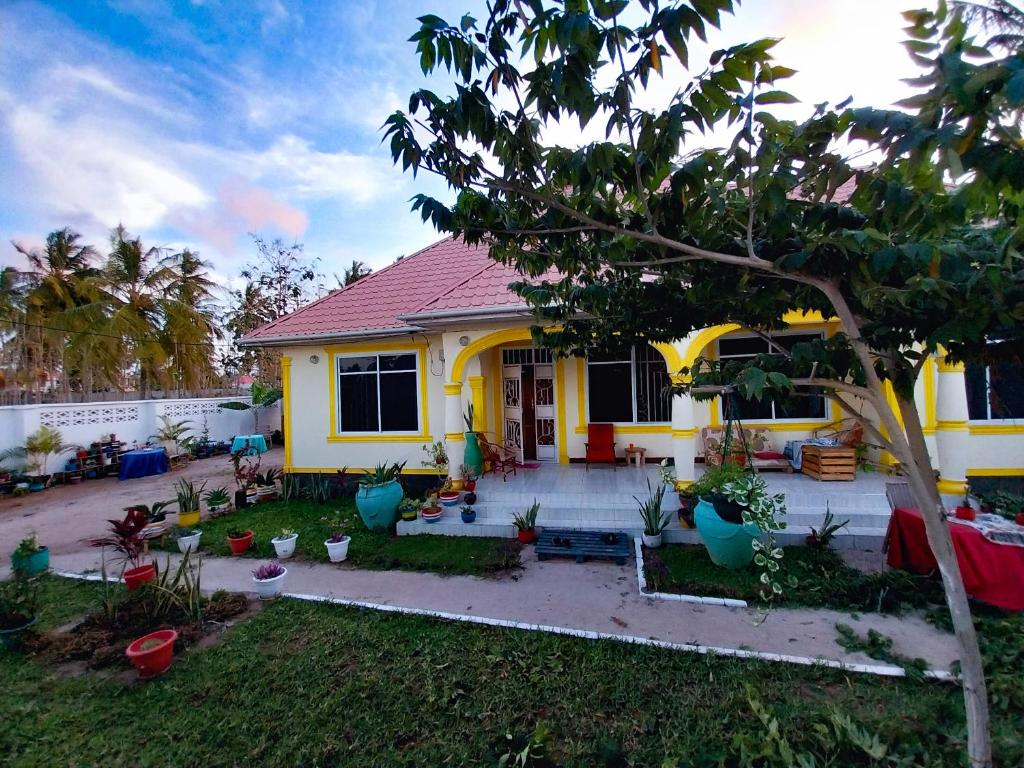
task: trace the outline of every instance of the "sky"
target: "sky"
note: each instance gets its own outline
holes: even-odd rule
[[[70,225],[105,253],[109,229],[120,222],[150,245],[193,248],[213,264],[217,279],[229,284],[253,254],[249,232],[301,243],[329,278],[357,259],[377,269],[440,238],[409,209],[414,193],[446,195],[438,180],[403,173],[393,166],[379,126],[417,87],[445,88],[444,78],[424,79],[409,36],[419,27],[415,17],[430,11],[454,23],[468,10],[481,19],[485,4],[468,0],[2,0],[0,18],[0,264],[22,264],[10,241],[36,247],[51,230]],[[748,0],[705,45],[692,48],[691,64],[698,72],[712,49],[762,37],[780,37],[776,60],[799,71],[786,86],[803,104],[779,109],[787,118],[805,114],[813,103],[854,98],[855,103],[886,107],[909,93],[899,79],[915,73],[902,48],[901,10],[916,3],[896,0]],[[675,91],[688,74],[672,65],[648,95],[652,102]],[[576,127],[550,126],[547,137],[568,145],[589,139]]]

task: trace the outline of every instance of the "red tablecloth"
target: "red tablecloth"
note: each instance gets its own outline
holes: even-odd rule
[[[1024,610],[1024,547],[999,544],[989,541],[976,528],[951,522],[949,528],[965,587],[969,595],[976,599],[1005,609]],[[937,563],[927,542],[923,518],[917,509],[897,508],[890,518],[887,561],[890,566],[921,574],[936,570]]]

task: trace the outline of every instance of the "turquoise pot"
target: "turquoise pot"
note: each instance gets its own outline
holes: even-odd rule
[[[11,564],[12,570],[23,573],[25,576],[32,577],[44,572],[49,568],[49,552],[47,547],[44,547],[28,556],[20,556],[14,553],[11,558]]]
[[[750,564],[754,556],[753,541],[761,536],[761,530],[754,524],[737,524],[725,521],[717,514],[712,504],[701,498],[694,511],[694,519],[696,527],[708,551],[711,560],[716,564],[733,570],[743,568]]]
[[[476,432],[465,432],[465,450],[463,463],[472,468],[477,477],[481,477],[483,465],[483,457],[479,445]]]
[[[356,506],[363,521],[370,530],[383,531],[391,527],[395,522],[397,518],[398,507],[404,496],[404,490],[397,480],[377,486],[360,486],[355,497]]]

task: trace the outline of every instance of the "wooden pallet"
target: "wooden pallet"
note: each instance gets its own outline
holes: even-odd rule
[[[851,481],[855,480],[856,466],[855,449],[846,447],[832,447],[812,445],[802,445],[802,473],[821,481]]]
[[[539,561],[551,556],[575,557],[577,562],[582,563],[588,558],[597,557],[612,558],[618,566],[626,563],[631,551],[631,538],[623,531],[589,531],[549,528],[545,527],[539,532],[535,548]],[[610,533],[618,537],[614,544],[605,543],[601,537]],[[570,541],[570,547],[554,543],[556,539]]]

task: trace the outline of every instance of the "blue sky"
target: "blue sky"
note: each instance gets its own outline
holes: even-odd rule
[[[252,0],[66,0],[59,2],[5,0],[0,13],[0,263],[17,263],[10,240],[37,245],[49,231],[69,224],[103,249],[106,231],[120,221],[151,244],[196,247],[226,280],[252,255],[247,231],[301,241],[329,275],[358,258],[378,268],[433,241],[438,235],[409,210],[408,199],[416,192],[444,193],[433,179],[408,177],[393,167],[380,138],[379,124],[425,82],[408,38],[417,28],[416,16],[429,11],[454,21],[467,9],[482,17],[482,3],[471,0],[394,0],[387,2]],[[711,42],[714,47],[763,36],[783,36],[776,58],[801,71],[789,87],[808,104],[854,95],[858,102],[885,105],[906,93],[897,78],[914,74],[900,48],[900,4],[894,0],[759,0],[748,2]],[[651,97],[674,91],[684,73],[671,69]],[[552,127],[550,136],[567,144],[581,141],[577,130]],[[699,47],[690,58],[700,63],[708,49]]]

